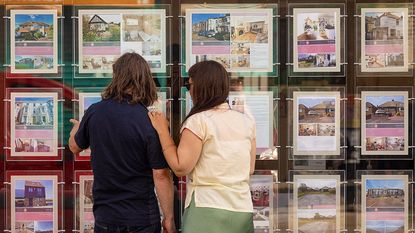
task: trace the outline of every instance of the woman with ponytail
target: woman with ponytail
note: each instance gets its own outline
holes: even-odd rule
[[[206,233],[210,232],[243,233],[253,233],[253,208],[249,185],[249,176],[253,173],[255,165],[255,123],[247,115],[231,109],[227,101],[229,93],[229,77],[224,67],[216,61],[205,61],[194,64],[189,70],[189,81],[187,85],[194,105],[183,123],[180,132],[180,142],[177,148],[170,136],[166,118],[160,112],[149,112],[150,119],[159,136],[164,156],[170,167],[178,177],[188,175],[187,192],[182,230],[183,233]]]

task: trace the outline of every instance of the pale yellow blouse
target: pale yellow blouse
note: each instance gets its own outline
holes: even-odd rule
[[[253,208],[249,186],[250,172],[250,161],[251,141],[256,135],[254,121],[245,114],[230,109],[228,104],[224,103],[214,109],[195,114],[188,118],[182,127],[181,132],[186,128],[190,130],[202,140],[203,145],[200,157],[195,167],[187,177],[187,191],[185,207],[189,206],[193,192],[196,207],[208,207],[241,212],[252,212]]]

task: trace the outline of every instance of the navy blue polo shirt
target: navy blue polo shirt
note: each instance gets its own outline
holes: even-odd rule
[[[157,132],[152,126],[149,118],[147,108],[141,104],[130,105],[125,101],[119,101],[112,99],[107,99],[90,106],[83,117],[78,131],[75,136],[76,143],[82,149],[91,148],[91,162],[94,176],[93,191],[93,197],[94,203],[93,208],[95,220],[102,223],[115,224],[130,226],[146,226],[161,220],[157,200],[155,195],[152,169],[160,169],[168,167],[163,155]]]

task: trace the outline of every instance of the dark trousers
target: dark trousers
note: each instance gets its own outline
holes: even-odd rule
[[[161,223],[159,222],[151,225],[143,226],[128,226],[109,224],[99,222],[95,222],[94,233],[160,233],[161,231]]]

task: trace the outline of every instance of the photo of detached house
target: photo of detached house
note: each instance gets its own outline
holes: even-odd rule
[[[22,41],[41,41],[45,42],[49,41],[53,41],[54,29],[53,20],[54,14],[35,14],[31,15],[23,14],[15,14],[15,42]]]
[[[53,212],[53,180],[17,180],[15,188],[15,204],[16,212],[40,212]]]
[[[196,14],[192,14],[192,38],[193,42],[201,41],[199,42],[208,41],[230,41],[230,14],[226,14],[198,13]]]
[[[365,14],[365,40],[402,40],[404,35],[403,26],[404,28],[404,14],[401,12],[369,12]]]
[[[82,14],[82,34],[83,42],[120,42],[120,34],[121,14]]]
[[[366,110],[366,124],[373,123],[404,123],[405,110],[404,105],[404,96],[367,96],[365,100]]]

